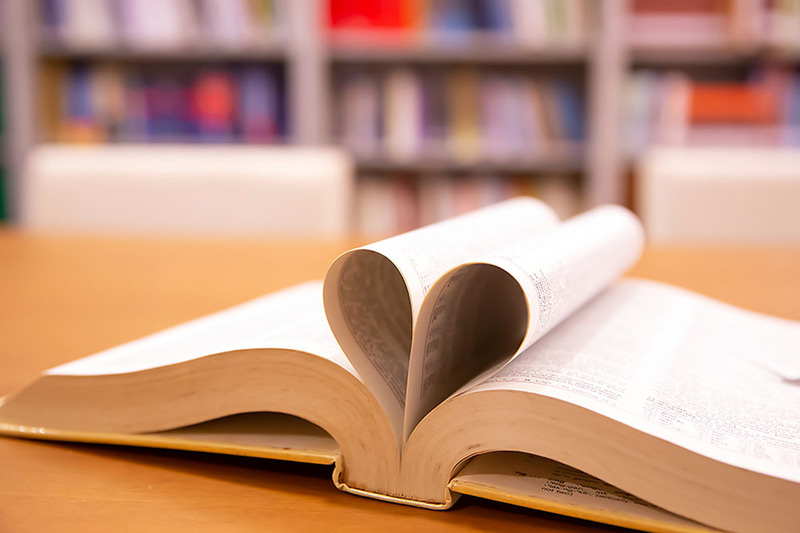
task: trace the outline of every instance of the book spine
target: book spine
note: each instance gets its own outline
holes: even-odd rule
[[[239,112],[238,117],[243,141],[253,143],[273,142],[281,138],[279,110],[282,106],[279,97],[278,83],[274,71],[255,66],[248,66],[239,74]]]

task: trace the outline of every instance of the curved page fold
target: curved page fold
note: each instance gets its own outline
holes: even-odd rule
[[[408,366],[413,328],[424,297],[439,276],[459,264],[537,234],[557,224],[557,216],[546,204],[531,198],[517,198],[347,252],[333,262],[326,275],[323,289],[325,312],[333,334],[361,377],[377,397],[394,425],[399,443],[401,438],[408,377]]]
[[[485,255],[473,263],[459,266],[442,276],[429,292],[422,305],[416,326],[410,359],[404,438],[408,438],[416,425],[430,410],[473,379],[481,379],[512,359],[620,276],[638,260],[643,247],[643,229],[633,214],[619,206],[600,206],[540,234]]]

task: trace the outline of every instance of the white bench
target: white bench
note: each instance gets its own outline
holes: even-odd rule
[[[40,145],[31,152],[26,164],[22,195],[22,223],[29,227],[70,232],[219,235],[260,235],[289,237],[312,236],[335,237],[349,233],[354,176],[352,161],[342,152],[333,148],[192,145]]]
[[[648,149],[637,163],[637,208],[642,218],[650,242],[661,244],[800,244],[800,150],[785,148],[665,148]]]

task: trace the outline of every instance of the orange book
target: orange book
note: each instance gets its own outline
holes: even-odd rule
[[[716,83],[693,85],[690,90],[689,109],[689,118],[691,123],[737,123],[760,124],[774,123],[778,121],[780,113],[777,95],[766,87],[761,87],[743,84]]]

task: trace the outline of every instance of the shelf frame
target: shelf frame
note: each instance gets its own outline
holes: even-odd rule
[[[54,43],[41,43],[38,48],[38,55],[43,60],[91,60],[131,62],[240,62],[285,61],[288,53],[287,48],[283,43],[275,42],[265,46],[241,48],[230,48],[203,46],[203,45],[184,48],[139,48],[122,45],[114,46],[110,48],[78,47]]]

